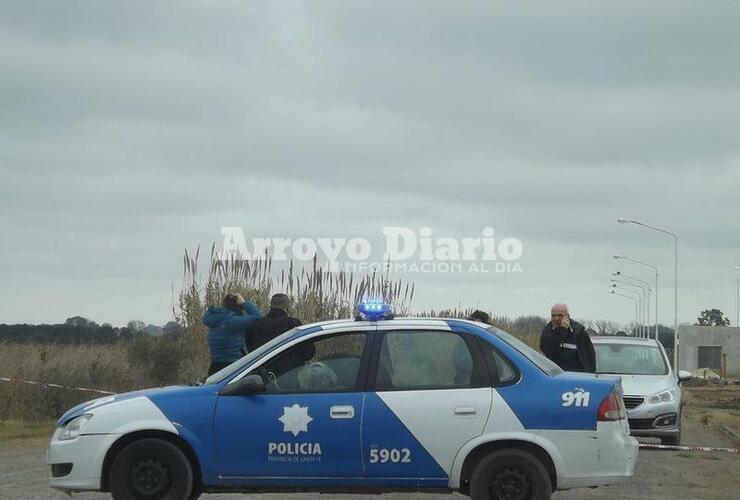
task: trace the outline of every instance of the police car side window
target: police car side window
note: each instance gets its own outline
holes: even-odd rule
[[[366,340],[366,333],[352,333],[309,339],[294,346],[279,354],[256,370],[266,382],[265,393],[304,393],[327,392],[345,392],[355,390]]]
[[[471,387],[474,382],[474,361],[467,344],[461,335],[447,331],[399,331],[384,333],[380,349],[375,386],[377,390],[409,390],[431,388],[454,388]]]
[[[483,351],[486,362],[492,374],[494,386],[505,385],[516,382],[518,378],[518,373],[509,360],[496,350],[489,342],[481,341],[480,344]]]

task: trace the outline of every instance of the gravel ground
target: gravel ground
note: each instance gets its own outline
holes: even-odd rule
[[[740,498],[740,459],[737,454],[641,450],[635,476],[628,483],[595,489],[584,489],[555,493],[554,498],[558,500],[591,498],[607,500],[626,499],[650,499],[693,500],[699,498],[718,500]],[[15,441],[0,443],[0,500],[62,500],[65,495],[47,487],[48,470],[45,461],[45,449],[47,440]],[[449,500],[466,498],[459,495],[388,494],[380,496],[303,494],[289,495],[280,494],[264,495],[222,494],[202,496],[206,500],[285,500],[310,500],[378,498],[385,500]],[[713,427],[708,427],[700,422],[701,410],[687,408],[684,412],[684,443],[694,445],[729,447],[737,445],[733,440]],[[110,499],[109,494],[95,493],[73,495],[80,500],[99,500]]]

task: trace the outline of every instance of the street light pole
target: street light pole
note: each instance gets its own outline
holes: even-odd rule
[[[642,286],[622,280],[614,279],[609,280],[614,284],[618,283],[632,287],[637,288],[640,292],[634,291],[637,293],[640,300],[640,308],[639,306],[641,320],[640,337],[644,338],[648,336],[647,334],[649,321],[649,309],[650,289],[648,285],[647,290]],[[622,288],[615,285],[612,286],[616,288]]]
[[[646,291],[646,305],[644,309],[645,323],[645,337],[649,338],[650,310],[650,299],[652,291],[650,287],[650,283],[644,280],[625,274],[620,271],[615,271],[617,272],[612,273],[612,276],[620,278],[624,278],[632,280],[641,283]],[[657,292],[656,294],[656,301],[657,299]],[[657,341],[657,335],[656,338]]]
[[[659,336],[658,295],[658,280],[659,278],[658,269],[655,265],[645,262],[626,256],[618,255],[614,255],[613,258],[616,259],[622,259],[645,266],[653,269],[655,274],[655,337],[656,341],[659,340]]]
[[[679,348],[678,319],[678,238],[677,234],[670,231],[652,226],[635,220],[619,218],[617,223],[627,224],[631,223],[636,225],[672,236],[674,240],[674,347],[673,358],[674,370],[678,371],[678,352]]]
[[[637,304],[637,300],[633,297],[629,295],[619,293],[611,289],[610,294],[627,298],[633,301],[635,310],[634,309],[635,323],[635,328],[637,328],[638,308]]]
[[[643,299],[642,290],[638,291],[630,288],[626,288],[612,282],[611,287],[611,291],[621,290],[621,291],[636,295],[628,295],[636,301],[636,326],[635,324],[636,337],[642,338],[643,334],[643,310],[642,301]]]
[[[734,268],[738,274],[736,280],[736,321],[735,326],[740,328],[740,266],[734,266]]]

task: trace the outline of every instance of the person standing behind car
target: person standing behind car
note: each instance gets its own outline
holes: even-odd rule
[[[487,313],[480,310],[476,310],[470,314],[470,316],[466,319],[473,321],[475,321],[487,324],[491,324],[490,317]]]
[[[209,376],[227,366],[245,355],[247,351],[244,339],[245,333],[263,315],[254,303],[248,302],[239,294],[228,294],[223,298],[221,307],[209,307],[203,315],[202,322],[208,329],[208,343],[210,359]]]
[[[543,329],[540,341],[540,350],[552,361],[565,371],[595,373],[596,369],[595,351],[588,334],[583,325],[570,319],[568,308],[565,304],[554,304],[551,310],[551,321]]]
[[[302,325],[302,322],[297,318],[288,315],[290,300],[286,294],[278,293],[272,296],[270,304],[270,310],[266,316],[256,321],[251,331],[246,337],[246,344],[250,352],[256,349],[289,330]]]

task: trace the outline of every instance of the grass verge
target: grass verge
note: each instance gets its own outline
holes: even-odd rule
[[[10,420],[2,420],[0,423],[0,442],[18,439],[24,439],[41,438],[45,437],[50,438],[54,430],[55,424],[53,421],[32,421]]]

